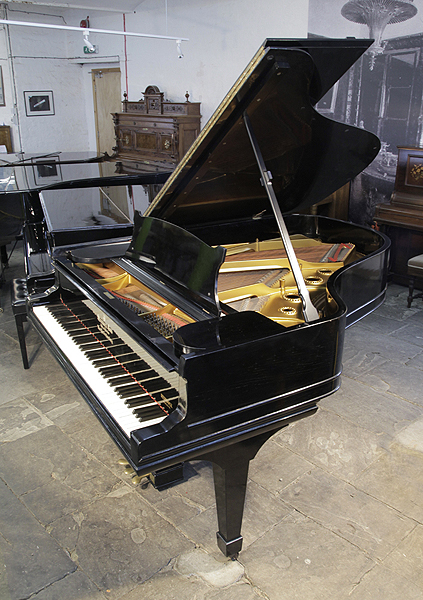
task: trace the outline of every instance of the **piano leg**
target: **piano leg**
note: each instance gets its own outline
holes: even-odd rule
[[[218,523],[217,542],[219,548],[225,556],[236,557],[241,549],[243,539],[241,535],[241,530],[248,474],[249,462],[256,454],[261,447],[276,431],[271,431],[213,452],[200,457],[212,462],[214,479]]]
[[[15,320],[23,364],[25,369],[29,369],[29,365],[26,346],[24,328],[23,324],[27,321],[26,299],[27,295],[26,279],[13,279],[12,296],[12,308]]]

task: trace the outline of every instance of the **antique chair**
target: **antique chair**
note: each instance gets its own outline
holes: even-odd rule
[[[409,309],[411,306],[412,300],[416,298],[423,298],[423,292],[420,292],[413,295],[414,290],[415,280],[417,278],[423,279],[423,254],[416,256],[409,259],[407,264],[408,268],[408,275],[410,276],[409,285],[409,294],[407,299],[408,307]]]

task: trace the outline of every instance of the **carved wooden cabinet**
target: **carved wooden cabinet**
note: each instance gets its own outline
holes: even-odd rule
[[[187,93],[185,102],[171,102],[164,99],[164,94],[155,86],[148,86],[143,94],[145,99],[135,102],[127,101],[126,94],[122,106],[122,112],[113,114],[117,146],[116,150],[118,158],[122,163],[124,172],[144,170],[164,171],[173,169],[189,148],[199,133],[201,120],[200,103],[189,102]]]

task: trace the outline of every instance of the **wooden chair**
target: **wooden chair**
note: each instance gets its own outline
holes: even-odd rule
[[[407,299],[408,307],[409,309],[411,306],[412,300],[418,298],[423,298],[423,292],[421,292],[414,294],[415,279],[419,278],[423,280],[423,254],[416,256],[409,259],[407,264],[408,268],[408,275],[410,276],[409,287],[409,294]]]

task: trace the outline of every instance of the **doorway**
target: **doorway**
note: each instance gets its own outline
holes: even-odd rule
[[[111,156],[116,143],[112,113],[121,112],[121,72],[119,67],[114,68],[92,69],[93,98],[95,118],[96,139],[97,151],[99,155],[106,153]],[[119,187],[110,187],[101,189],[101,198],[102,214],[115,217],[119,221],[122,213],[129,215],[128,199],[125,190]],[[99,164],[100,176],[108,176],[115,174],[115,162],[105,162]]]
[[[121,112],[121,73],[119,68],[109,68],[105,69],[92,69],[92,76],[95,120],[97,150],[99,154],[106,152],[110,155],[112,154],[112,149],[116,144],[112,117],[112,113]]]

